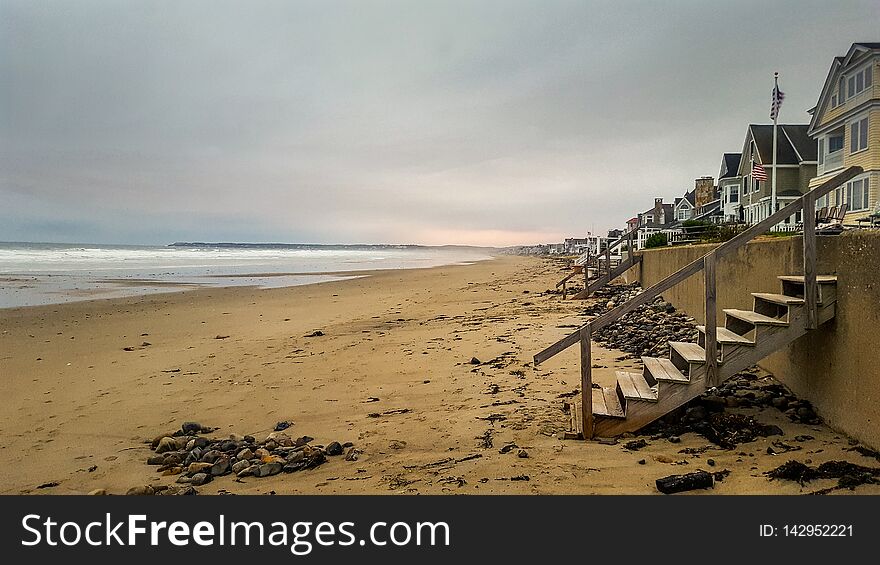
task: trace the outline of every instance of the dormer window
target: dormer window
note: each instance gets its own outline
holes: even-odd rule
[[[851,98],[859,94],[872,86],[873,82],[873,68],[872,64],[868,64],[867,66],[846,77],[845,83],[846,85],[846,99]],[[841,78],[838,94],[838,104],[842,104],[845,101],[844,96],[844,80]],[[832,106],[834,106],[834,102],[832,97]]]

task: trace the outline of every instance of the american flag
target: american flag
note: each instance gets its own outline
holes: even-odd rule
[[[778,85],[776,85],[773,90],[770,117],[773,121],[778,117],[782,102],[785,96],[783,92],[779,90]]]
[[[752,169],[751,173],[754,180],[759,181],[767,181],[767,176],[765,170],[761,164],[757,163],[752,163]]]

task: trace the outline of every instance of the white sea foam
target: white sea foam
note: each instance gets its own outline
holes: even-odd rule
[[[395,247],[304,248],[282,247],[175,247],[14,244],[0,244],[0,308],[184,290],[193,286],[253,286],[268,287],[291,286],[336,280],[343,277],[326,274],[342,271],[419,268],[487,259],[489,255],[482,250],[462,248]]]

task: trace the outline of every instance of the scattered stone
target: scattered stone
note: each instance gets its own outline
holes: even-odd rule
[[[600,438],[598,439],[598,443],[604,445],[615,445],[618,443],[618,439],[615,437],[611,437],[613,438]]]
[[[281,421],[277,423],[276,424],[273,430],[279,432],[285,430],[291,426],[293,425],[293,423],[288,421]]]
[[[202,428],[203,428],[201,424],[197,422],[184,422],[181,426],[181,430],[184,435],[193,435],[201,432]]]
[[[106,490],[107,489],[101,488],[91,490],[88,494],[88,495],[93,496],[103,496],[108,494]]]
[[[212,475],[202,472],[192,475],[190,483],[196,486],[200,486],[205,484],[211,481]]]
[[[646,459],[640,459],[638,462],[639,465],[646,465]]]
[[[346,451],[344,458],[345,461],[357,461],[360,451],[353,447],[349,447]]]
[[[715,466],[716,463],[714,459],[710,458],[706,460],[707,465],[710,466]]]
[[[699,489],[714,488],[714,476],[708,472],[700,470],[695,472],[681,475],[672,475],[655,480],[657,490],[665,494],[671,494]]]
[[[150,496],[155,494],[155,490],[152,486],[148,485],[143,485],[130,488],[126,493],[127,496]]]
[[[667,440],[671,443],[676,443],[676,444],[681,442],[681,438],[677,436],[670,436]]]
[[[175,451],[178,449],[176,440],[172,437],[163,437],[159,442],[155,450],[157,454],[158,453],[162,453],[170,451]]]
[[[250,461],[246,460],[240,460],[233,464],[231,468],[231,472],[237,475],[242,471],[246,469],[251,465]]]
[[[639,439],[637,440],[633,440],[628,442],[624,444],[624,448],[631,451],[636,451],[647,446],[647,442],[643,439]]]
[[[310,334],[303,336],[307,338],[316,337],[321,337],[325,335],[323,331],[319,330],[316,330]]]
[[[528,452],[526,450],[522,449],[520,449],[517,454],[518,457],[521,458],[528,458],[529,456]]]
[[[472,358],[469,362],[469,364],[474,365],[480,365],[481,363],[481,362],[478,358],[474,357],[472,357]]]
[[[344,452],[342,446],[338,441],[334,441],[327,446],[325,450],[327,455],[334,456],[340,455]]]
[[[258,473],[258,477],[265,477],[275,475],[281,472],[284,466],[281,462],[275,461],[271,461],[273,462],[265,463],[259,466]]]

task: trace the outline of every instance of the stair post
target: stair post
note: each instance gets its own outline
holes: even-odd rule
[[[591,358],[591,324],[588,324],[580,329],[580,352],[581,374],[582,419],[582,426],[585,441],[593,438],[592,391],[592,377],[591,373],[592,369]]]
[[[816,239],[815,228],[816,221],[815,208],[815,192],[809,191],[803,197],[803,255],[804,277],[804,296],[806,316],[805,321],[805,326],[808,330],[816,328],[818,324],[817,315],[818,288],[817,279]]]
[[[707,387],[717,386],[718,380],[717,334],[716,319],[716,261],[715,252],[713,251],[705,255],[703,268],[704,274],[705,300],[705,350],[706,382]]]

